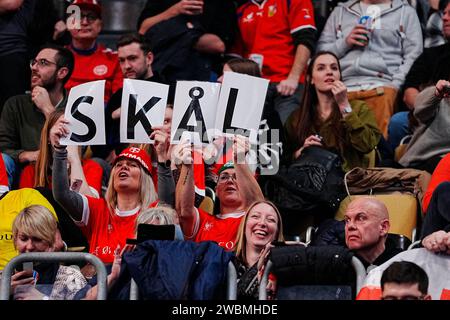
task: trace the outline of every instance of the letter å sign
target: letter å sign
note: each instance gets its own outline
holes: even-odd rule
[[[104,145],[106,140],[105,135],[104,95],[105,80],[100,80],[82,84],[72,88],[69,95],[65,111],[65,117],[69,122],[68,128],[70,132],[68,136],[61,139],[61,145]]]
[[[216,107],[219,95],[220,88],[220,84],[208,82],[190,81],[178,81],[176,89],[172,122],[171,135],[171,143],[177,144],[184,138],[188,139],[194,144],[200,146],[212,142],[212,136],[207,132],[214,129]]]

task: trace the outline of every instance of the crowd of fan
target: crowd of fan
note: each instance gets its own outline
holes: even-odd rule
[[[117,53],[97,42],[102,28],[102,7],[98,0],[74,0],[81,10],[80,21],[73,15],[60,19],[53,14],[51,0],[6,0],[0,2],[0,202],[0,271],[15,256],[22,253],[79,250],[96,255],[108,268],[107,285],[111,299],[127,297],[124,291],[137,264],[148,276],[137,282],[143,297],[164,298],[168,296],[152,296],[146,281],[163,281],[153,274],[179,272],[145,265],[143,249],[176,257],[180,267],[197,258],[198,245],[217,243],[213,256],[223,262],[223,270],[217,267],[207,281],[223,283],[228,261],[233,260],[238,276],[238,299],[257,299],[261,277],[274,245],[287,244],[283,230],[284,214],[267,197],[260,185],[260,175],[247,164],[250,141],[241,135],[217,140],[210,146],[195,150],[188,140],[171,146],[170,136],[174,91],[177,80],[221,81],[222,72],[232,71],[270,80],[262,116],[271,130],[279,130],[283,145],[282,164],[295,162],[306,148],[319,146],[338,154],[342,160],[342,169],[347,172],[356,167],[368,168],[375,153],[378,167],[409,168],[427,171],[432,175],[423,203],[423,219],[420,232],[421,246],[432,252],[450,254],[450,216],[447,204],[450,200],[449,128],[450,68],[450,0],[417,2],[413,8],[406,0],[353,0],[337,3],[327,18],[320,16],[310,0],[263,0],[241,1],[185,0],[148,1],[137,21],[137,33],[122,35],[117,42]],[[390,219],[388,208],[374,197],[362,197],[349,203],[342,222],[333,219],[323,222],[309,246],[327,246],[336,244],[347,249],[360,260],[367,271],[388,261],[402,251],[389,238]],[[170,94],[163,125],[152,128],[153,145],[121,144],[119,134],[123,79],[135,79],[168,84]],[[95,270],[88,264],[76,267],[50,263],[36,263],[33,268],[40,275],[37,280],[29,270],[18,271],[11,277],[11,293],[17,299],[95,299],[97,295]],[[105,108],[106,146],[63,146],[59,141],[69,133],[64,113],[70,88],[94,80],[105,80]],[[382,299],[429,299],[427,275],[417,265],[396,263],[387,269],[381,280]],[[126,240],[138,237],[139,224],[174,225],[173,242],[129,244]],[[214,213],[202,207],[206,189],[215,189]],[[204,298],[201,278],[189,293],[181,293],[190,298]],[[272,273],[267,284],[268,298],[276,298],[277,279]],[[407,135],[412,135],[401,158],[395,158],[395,150]],[[214,165],[205,159],[216,156]]]

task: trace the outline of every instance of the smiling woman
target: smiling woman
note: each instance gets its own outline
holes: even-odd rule
[[[271,242],[275,241],[280,242],[284,241],[283,234],[282,219],[280,213],[273,203],[264,200],[253,203],[248,209],[239,227],[236,243],[236,264],[238,276],[238,299],[246,300],[251,299],[258,300],[259,284],[265,263],[272,246]],[[273,296],[275,289],[275,279],[270,277],[267,289],[269,297]]]

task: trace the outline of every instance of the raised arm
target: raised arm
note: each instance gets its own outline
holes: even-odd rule
[[[74,220],[78,221],[82,220],[84,205],[82,196],[80,194],[69,189],[69,183],[67,165],[67,147],[60,145],[60,138],[68,134],[68,130],[66,126],[68,122],[63,117],[50,129],[50,140],[54,149],[53,158],[52,185],[53,195],[55,199],[70,215]]]
[[[240,191],[245,203],[245,207],[247,207],[256,201],[264,200],[264,196],[258,184],[245,159],[249,149],[250,144],[248,138],[238,135],[234,136],[233,151],[234,163],[236,174],[236,178]]]
[[[154,130],[150,136],[151,139],[154,139],[155,143],[155,148],[157,155],[157,159],[158,165],[157,169],[158,181],[158,197],[160,201],[171,206],[175,206],[175,184],[170,164],[168,153],[167,151],[170,145],[170,135],[162,126],[160,127],[154,126],[153,129]]]
[[[192,239],[195,235],[194,233],[197,214],[194,204],[195,200],[195,194],[193,173],[192,154],[192,149],[189,143],[180,143],[174,150],[174,158],[176,159],[177,165],[181,164],[180,176],[176,188],[176,211],[177,211],[181,227],[186,239]]]

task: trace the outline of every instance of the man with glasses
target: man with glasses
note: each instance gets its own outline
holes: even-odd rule
[[[31,162],[35,162],[38,156],[41,132],[47,117],[57,108],[65,108],[67,97],[64,86],[70,77],[74,66],[74,59],[70,50],[56,45],[48,45],[43,47],[34,59],[30,61],[31,73],[31,94],[13,96],[5,102],[0,121],[0,147],[7,171],[10,188],[17,177],[19,168]]]
[[[97,42],[97,39],[102,29],[101,8],[97,0],[74,0],[71,4],[80,7],[80,16],[78,17],[76,13],[69,17],[67,21],[67,26],[70,32],[72,39],[71,44],[67,47],[73,52],[75,59],[75,67],[72,76],[64,87],[68,90],[77,85],[92,81],[101,80],[106,80],[105,87],[105,103],[107,103],[112,94],[117,90],[122,87],[123,77],[120,68],[117,53],[112,51]]]
[[[191,147],[190,143],[186,142],[181,143],[174,151],[175,160],[182,162],[181,171],[176,190],[176,207],[182,229],[186,240],[193,240],[197,242],[206,241],[214,241],[227,250],[233,250],[238,229],[246,210],[253,202],[265,199],[257,182],[244,159],[249,149],[248,139],[236,134],[233,144],[233,154],[234,162],[227,162],[220,168],[216,192],[220,213],[216,215],[212,215],[194,207],[195,193]]]
[[[425,271],[415,263],[406,261],[401,261],[397,262],[393,262],[383,273],[381,279],[382,300],[431,300],[431,297],[428,293],[428,284],[429,282],[428,277]]]

